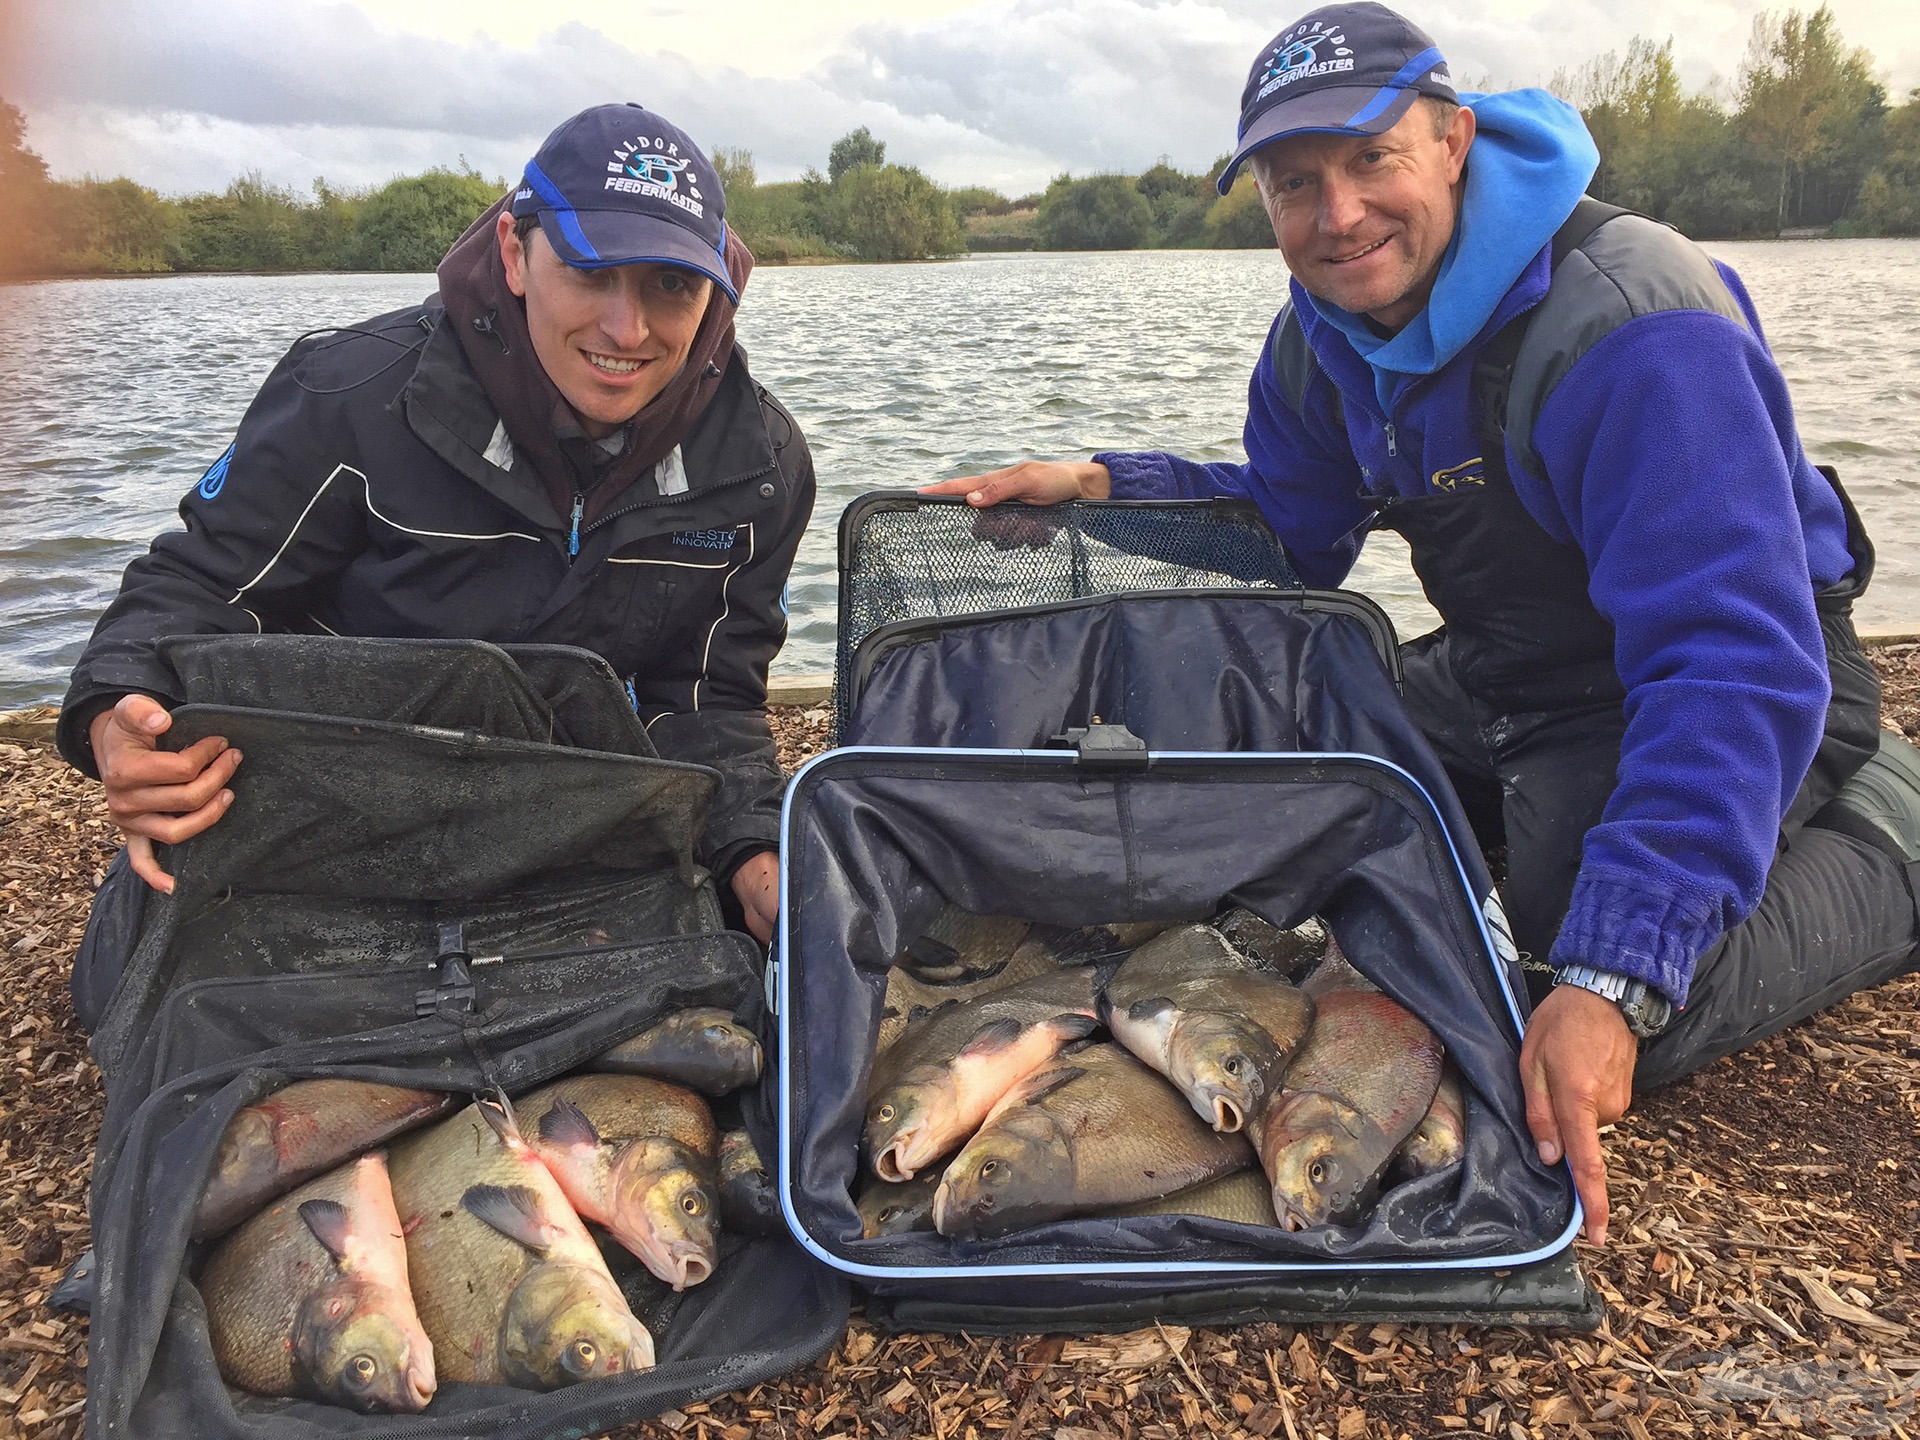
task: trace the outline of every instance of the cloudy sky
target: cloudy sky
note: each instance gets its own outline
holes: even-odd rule
[[[489,176],[514,177],[545,131],[573,111],[600,100],[635,99],[669,116],[706,144],[750,149],[762,179],[794,179],[848,129],[864,124],[888,144],[888,158],[918,165],[940,181],[1030,192],[1061,171],[1140,170],[1160,157],[1196,170],[1230,147],[1238,93],[1254,53],[1296,10],[1267,0],[601,0],[63,0],[0,0],[0,96],[26,112],[29,142],[59,178],[131,176],[170,195],[220,188],[246,170],[303,191],[317,175],[336,185],[368,185],[463,158]],[[1409,0],[1402,8],[1433,32],[1463,83],[1538,84],[1640,34],[1673,41],[1689,85],[1731,87],[1759,0]],[[1913,0],[1829,0],[1848,42],[1866,47],[1896,99],[1920,84],[1920,4]]]

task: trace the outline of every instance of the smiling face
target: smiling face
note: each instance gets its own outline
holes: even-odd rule
[[[1426,304],[1453,233],[1467,153],[1475,131],[1474,114],[1464,106],[1454,110],[1443,132],[1436,134],[1435,103],[1422,98],[1389,130],[1377,136],[1313,133],[1290,135],[1255,152],[1251,162],[1280,248],[1289,270],[1310,294],[1396,331]]]
[[[515,232],[511,216],[503,215],[497,228],[508,287],[524,300],[534,352],[548,376],[594,436],[611,434],[663,391],[684,365],[714,287],[711,280],[683,267],[644,262],[596,269],[575,268],[560,259],[537,227],[523,239]]]

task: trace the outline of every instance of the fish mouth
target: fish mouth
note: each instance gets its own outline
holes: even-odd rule
[[[675,1276],[670,1282],[676,1293],[701,1283],[711,1275],[713,1267],[703,1256],[696,1254],[686,1254],[673,1257]]]
[[[413,1410],[424,1410],[433,1397],[436,1387],[431,1377],[424,1377],[410,1372],[406,1377],[405,1388],[406,1397]]]
[[[899,1137],[875,1157],[874,1166],[877,1175],[883,1180],[894,1183],[902,1183],[913,1178],[918,1167],[909,1165],[910,1137]]]
[[[932,1214],[936,1232],[945,1235],[947,1231],[947,1214],[950,1202],[950,1190],[944,1179],[936,1189],[933,1201]]]
[[[1220,1133],[1234,1133],[1241,1130],[1245,1122],[1244,1113],[1238,1103],[1228,1096],[1213,1096],[1211,1122],[1215,1130]]]

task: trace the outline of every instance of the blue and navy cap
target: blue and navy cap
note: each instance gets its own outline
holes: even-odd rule
[[[1332,4],[1314,10],[1269,42],[1252,68],[1243,95],[1236,147],[1217,185],[1221,194],[1227,194],[1242,163],[1252,152],[1284,136],[1304,132],[1379,135],[1397,124],[1420,94],[1457,102],[1445,60],[1429,34],[1385,6],[1365,0],[1361,3]]]
[[[597,105],[567,120],[550,134],[528,165],[510,206],[516,219],[534,215],[560,259],[577,268],[598,268],[646,262],[680,265],[709,277],[737,303],[738,297],[725,266],[725,200],[720,182],[706,155],[682,130],[638,104]]]

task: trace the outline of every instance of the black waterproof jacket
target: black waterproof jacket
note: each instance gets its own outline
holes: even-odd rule
[[[568,644],[597,652],[625,679],[659,754],[722,771],[700,857],[723,877],[753,852],[776,846],[783,779],[764,710],[768,665],[786,636],[786,580],[815,497],[811,455],[793,418],[749,375],[744,352],[734,349],[717,393],[680,449],[685,479],[644,477],[586,526],[556,511],[544,484],[521,463],[436,300],[297,343],[260,389],[229,448],[181,503],[185,531],[165,533],[133,564],[76,666],[59,725],[61,753],[86,773],[96,774],[86,730],[93,716],[130,691],[177,702],[154,642],[165,634],[291,632]]]

